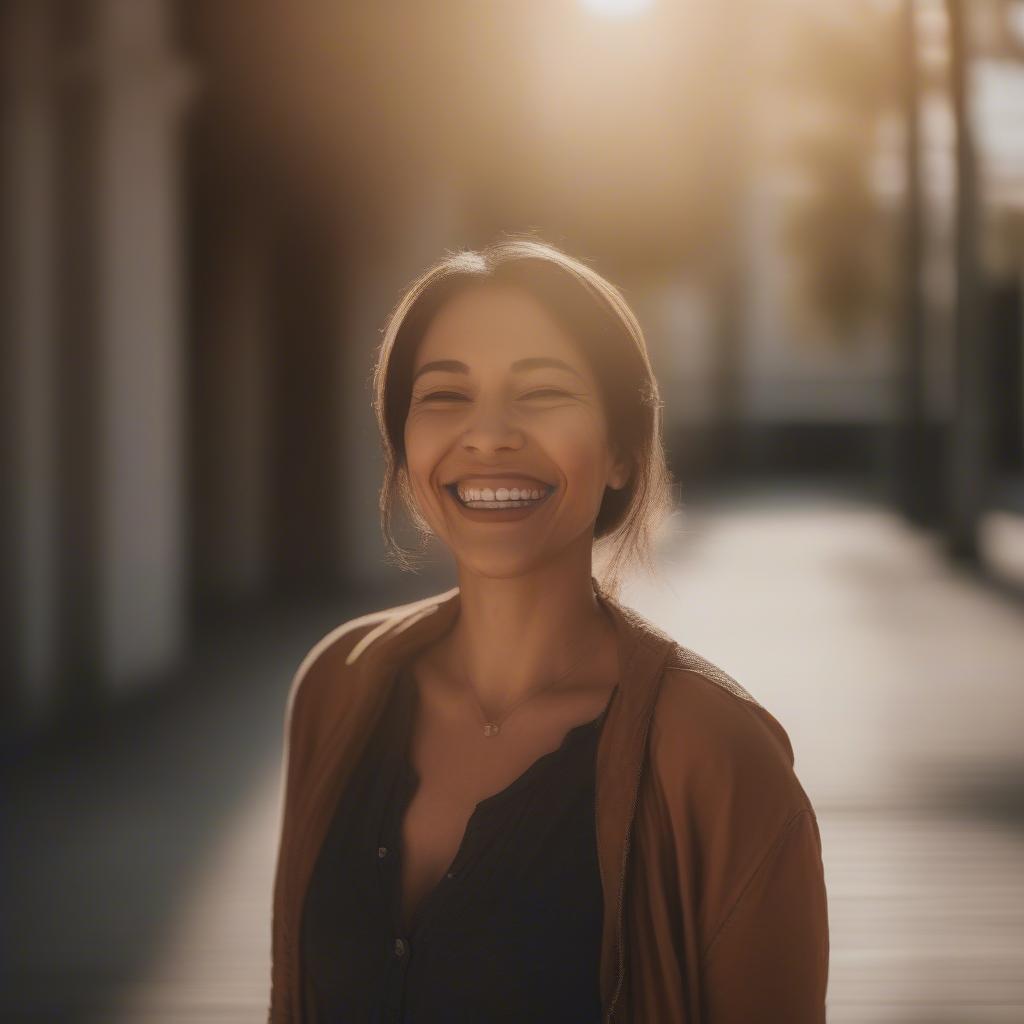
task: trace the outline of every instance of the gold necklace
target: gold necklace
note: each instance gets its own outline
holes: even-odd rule
[[[589,654],[585,654],[582,658],[572,664],[568,670],[542,686],[532,689],[503,712],[500,718],[496,720],[488,716],[481,703],[475,687],[469,679],[465,680],[466,684],[471,692],[481,716],[484,736],[492,737],[498,734],[503,723],[517,708],[541,691],[549,689],[566,677],[587,658]],[[589,644],[581,645],[589,648]]]

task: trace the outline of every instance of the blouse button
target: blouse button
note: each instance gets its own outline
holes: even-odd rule
[[[405,955],[407,947],[405,940],[401,938],[396,938],[394,942],[394,952],[396,956],[400,958]]]
[[[387,854],[387,848],[383,846],[377,847],[377,852],[378,858],[383,859]]]

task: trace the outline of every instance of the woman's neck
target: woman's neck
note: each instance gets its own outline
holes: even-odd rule
[[[501,579],[466,574],[460,581],[459,618],[445,638],[437,660],[450,666],[455,679],[470,679],[482,704],[496,708],[508,706],[551,681],[568,686],[579,679],[576,667],[592,676],[595,665],[615,660],[617,640],[615,626],[596,597],[588,565],[586,574],[532,575]]]

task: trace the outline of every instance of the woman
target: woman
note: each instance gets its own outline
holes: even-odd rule
[[[454,559],[459,586],[434,597],[347,621],[309,651],[293,681],[286,714],[282,825],[275,883],[270,1021],[459,1021],[808,1024],[825,1020],[828,925],[819,831],[813,808],[793,770],[793,752],[783,727],[732,678],[616,600],[620,571],[632,563],[651,568],[652,535],[673,501],[661,438],[661,404],[640,327],[619,292],[588,266],[533,238],[505,238],[480,251],[451,253],[414,282],[389,318],[375,373],[375,405],[387,463],[380,510],[392,557],[405,569],[415,564],[390,533],[392,503],[399,495],[425,539],[438,537]],[[591,573],[595,541],[612,548],[602,582]]]

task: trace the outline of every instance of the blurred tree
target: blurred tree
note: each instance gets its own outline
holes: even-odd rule
[[[796,183],[785,213],[783,237],[794,272],[791,299],[797,318],[808,323],[808,336],[840,345],[855,344],[862,328],[894,317],[899,296],[898,206],[884,203],[886,160],[897,162],[901,94],[900,9],[896,3],[848,0],[826,4],[798,4],[787,24],[776,59],[770,67],[771,79],[784,106],[778,154]]]

